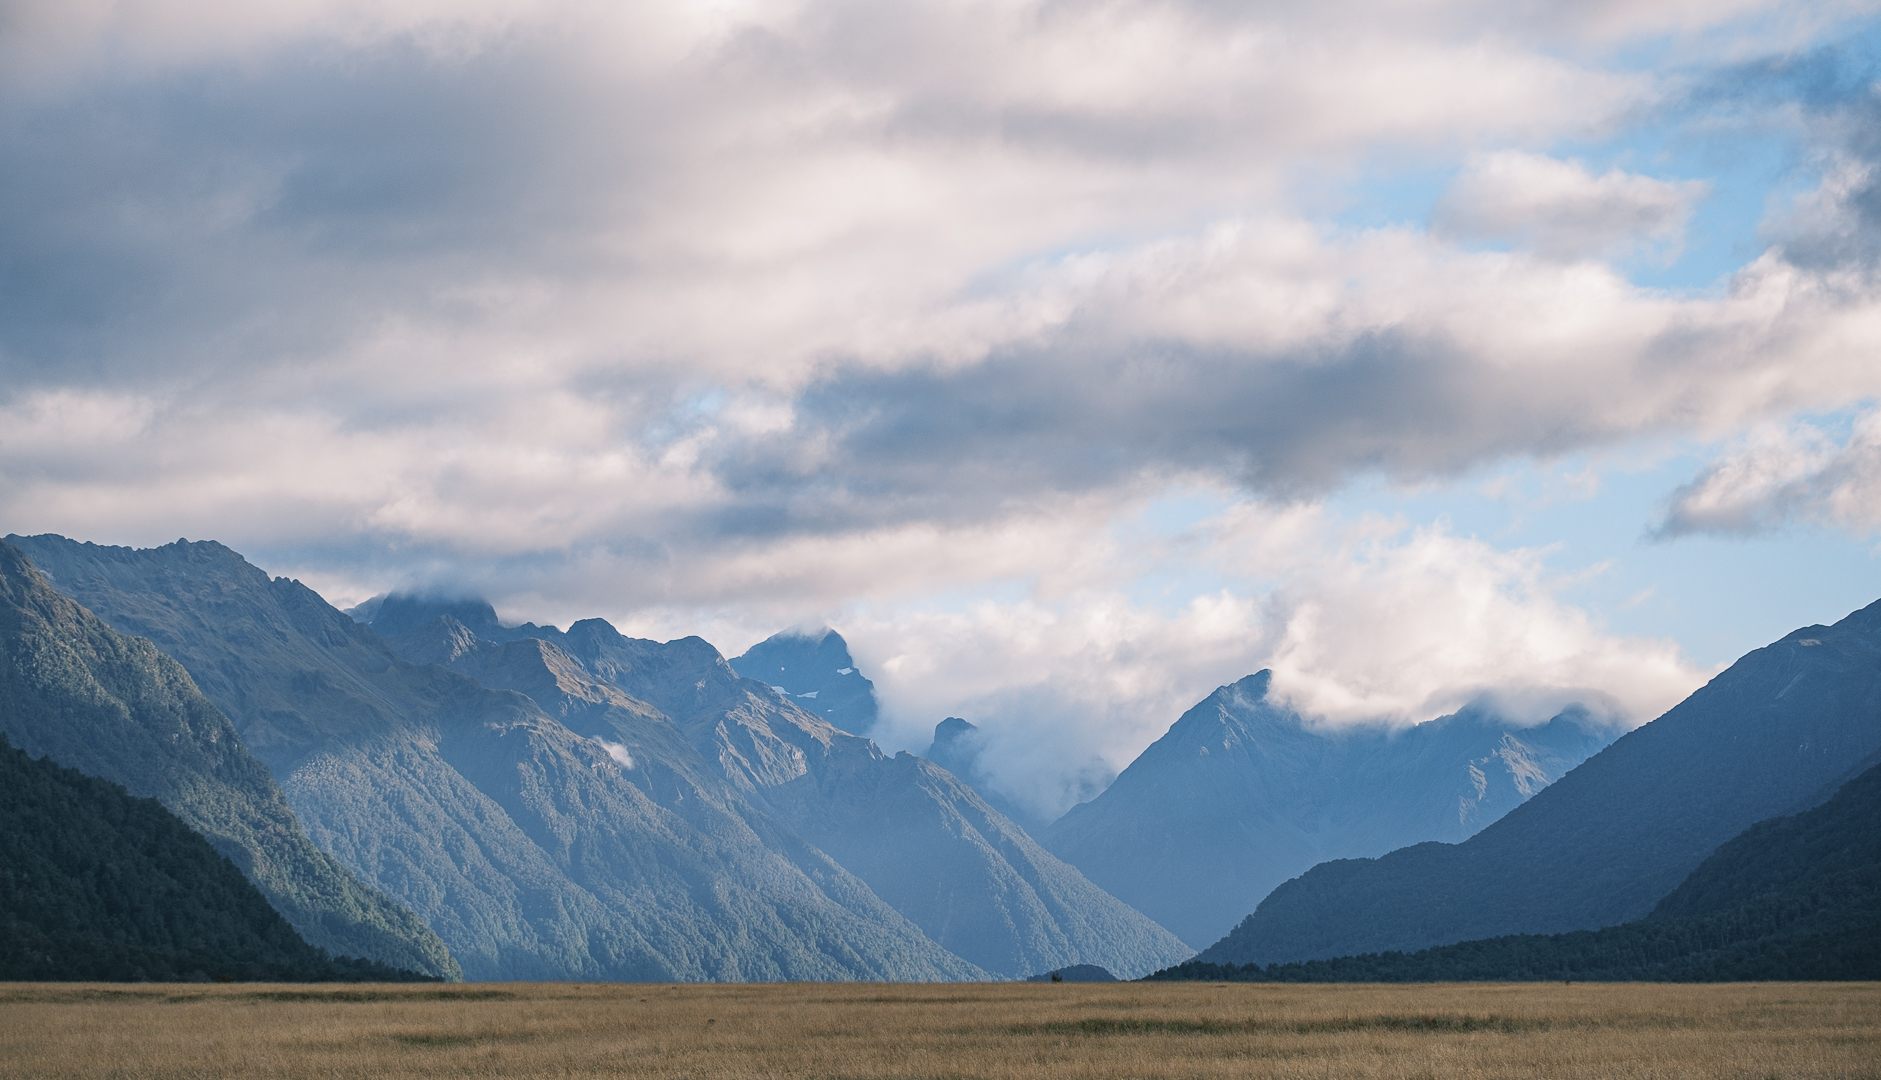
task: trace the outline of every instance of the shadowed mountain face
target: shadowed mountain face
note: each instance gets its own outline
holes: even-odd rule
[[[1655,907],[1649,918],[1657,921],[1715,915],[1769,904],[1773,898],[1798,899],[1785,921],[1804,915],[1824,925],[1858,921],[1865,923],[1872,937],[1881,938],[1881,765],[1870,766],[1838,789],[1828,802],[1803,812],[1762,821],[1721,846]],[[1810,894],[1829,903],[1807,901]],[[1840,902],[1859,899],[1858,904]]]
[[[938,946],[824,853],[732,791],[672,722],[644,703],[581,684],[556,717],[519,692],[487,689],[463,674],[408,661],[299,583],[267,576],[218,543],[181,543],[143,551],[92,546],[49,536],[18,540],[65,590],[115,626],[149,637],[193,674],[271,770],[317,844],[423,917],[451,947],[469,977],[481,979],[953,979],[982,977],[983,971]],[[521,652],[499,662],[526,667]]]
[[[729,663],[738,674],[781,689],[801,708],[844,731],[866,736],[878,720],[878,706],[872,682],[860,674],[843,638],[833,630],[825,629],[810,633],[786,631],[761,642]]]
[[[1269,674],[1262,672],[1220,689],[1188,712],[1095,799],[1072,809],[1042,834],[1045,845],[1108,890],[1200,946],[1216,940],[1277,885],[1328,858],[1375,855],[1424,840],[1463,840],[1516,806],[1609,742],[1610,732],[1586,721],[1577,709],[1538,727],[1518,728],[1471,710],[1395,732],[1376,728],[1336,731],[1316,728],[1268,697]]]
[[[1643,916],[1722,843],[1758,820],[1817,804],[1881,748],[1881,603],[1827,627],[1807,627],[1747,655],[1660,718],[1626,735],[1490,827],[1460,845],[1425,843],[1375,859],[1328,862],[1277,889],[1233,932],[1201,955],[1211,962],[1263,963],[1425,947],[1506,934],[1548,934],[1616,925]]]
[[[1313,982],[1512,980],[1782,981],[1873,979],[1881,976],[1881,766],[1875,766],[1842,787],[1829,802],[1801,814],[1762,821],[1719,848],[1645,919],[1603,929],[1552,935],[1514,935],[1436,947],[1412,953],[1394,952],[1272,965],[1220,965],[1198,960],[1156,974],[1157,979]]]
[[[1191,951],[1160,927],[1110,896],[1050,854],[966,786],[932,762],[906,754],[888,757],[871,741],[839,729],[760,680],[742,678],[714,648],[697,637],[662,643],[624,637],[600,619],[578,622],[565,633],[542,627],[499,629],[510,641],[480,641],[455,617],[445,615],[392,641],[407,656],[445,663],[488,684],[527,692],[549,713],[570,719],[638,708],[665,717],[729,788],[829,855],[942,945],[987,970],[1016,977],[1078,961],[1138,975],[1183,958]],[[638,758],[637,744],[623,738],[624,750]]]
[[[25,754],[0,735],[0,979],[60,981],[408,981],[419,975],[352,959],[336,960],[306,943],[230,861],[154,799],[132,797],[123,787]]]
[[[50,586],[18,547],[0,542],[0,729],[21,749],[118,784],[140,796],[157,799],[238,866],[305,939],[336,954],[365,957],[426,974],[456,978],[460,973],[442,942],[409,911],[367,886],[309,841],[267,768],[247,751],[228,718],[203,696],[184,669],[146,640],[120,633]]]

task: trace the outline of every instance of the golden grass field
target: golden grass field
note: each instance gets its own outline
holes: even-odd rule
[[[0,1077],[336,1077],[977,1078],[1250,1077],[1881,1078],[1881,984],[1271,986],[1187,984],[793,984],[777,985],[529,984],[387,987],[0,984]]]

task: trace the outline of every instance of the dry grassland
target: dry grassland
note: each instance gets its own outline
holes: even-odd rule
[[[127,986],[0,984],[0,1076],[46,1078],[400,1077],[983,1078],[1244,1077],[1881,1078],[1881,984],[1297,986],[1189,984],[804,985],[484,984],[445,987]]]

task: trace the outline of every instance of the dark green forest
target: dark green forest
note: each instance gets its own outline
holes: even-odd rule
[[[0,735],[0,981],[419,981],[426,977],[370,961],[334,957],[306,943],[230,861],[154,799],[133,797],[123,787],[25,754]]]
[[[230,721],[198,689],[182,666],[148,640],[119,633],[51,586],[16,546],[0,541],[0,728],[17,748],[121,785],[138,796],[155,798],[238,866],[304,939],[337,955],[363,956],[422,973],[458,977],[462,974],[443,942],[411,912],[363,883],[308,838],[266,765],[252,755]]]
[[[1549,935],[1509,935],[1408,952],[1389,952],[1271,965],[1190,962],[1149,975],[1150,980],[1293,982],[1387,982],[1503,980],[1670,981],[1865,980],[1881,978],[1881,765],[1845,784],[1830,801],[1805,813],[1762,821],[1720,847],[1644,919],[1599,930]]]

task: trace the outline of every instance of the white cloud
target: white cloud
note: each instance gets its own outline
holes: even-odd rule
[[[1284,613],[1271,653],[1276,690],[1304,713],[1336,722],[1376,720],[1417,723],[1487,697],[1516,722],[1541,722],[1573,701],[1629,726],[1647,721],[1694,690],[1704,675],[1684,659],[1675,643],[1609,636],[1586,612],[1556,600],[1542,551],[1504,551],[1429,527],[1363,537],[1337,557],[1313,564],[1300,582],[1283,586],[1276,600]]]
[[[834,360],[896,365],[1003,345],[1018,313],[999,301],[958,302],[990,271],[1105,238],[1151,235],[1283,200],[1291,173],[1310,160],[1334,169],[1383,145],[1434,153],[1484,140],[1540,140],[1599,131],[1658,93],[1651,78],[1565,62],[1519,42],[1294,28],[1260,15],[1226,19],[1171,4],[794,5],[752,11],[688,6],[249,4],[26,6],[22,22],[118,63],[151,48],[155,67],[100,72],[72,59],[83,78],[13,106],[38,120],[10,136],[23,160],[41,243],[13,245],[91,277],[88,302],[124,322],[106,353],[134,352],[138,371],[278,361],[334,367],[318,343],[355,356],[387,335],[450,341],[454,377],[514,363],[519,346],[556,374],[660,379],[688,377],[798,385]],[[478,46],[442,55],[408,49],[411,36],[463,24]],[[61,305],[37,303],[35,319],[61,319]]]
[[[930,312],[933,327],[969,317],[987,341],[968,358],[884,373],[867,366],[838,368],[804,389],[596,373],[518,327],[491,337],[390,326],[327,363],[252,369],[236,377],[140,394],[113,387],[24,391],[8,408],[12,434],[0,433],[0,498],[12,528],[149,544],[184,534],[219,538],[294,574],[326,580],[350,567],[352,592],[444,580],[561,618],[600,594],[612,611],[753,604],[795,619],[790,607],[915,596],[1033,574],[1064,576],[1060,554],[1184,476],[1290,493],[1321,491],[1371,469],[1408,481],[1448,476],[1506,456],[1543,456],[1679,431],[1714,437],[1770,416],[1881,395],[1881,310],[1869,292],[1766,255],[1722,299],[1641,291],[1600,265],[1458,251],[1404,229],[1330,236],[1295,218],[1242,219],[1118,252],[1048,261],[1029,270],[989,317],[974,298]]]
[[[1374,518],[1343,522],[1311,507],[1275,508],[1246,502],[1201,525],[1188,540],[1110,556],[1213,567],[1234,584],[1170,609],[1097,586],[1052,599],[981,600],[947,612],[886,608],[857,612],[838,621],[884,700],[884,741],[921,752],[941,717],[960,715],[981,726],[988,749],[981,761],[996,786],[1047,818],[1092,794],[1206,693],[1266,666],[1275,672],[1274,690],[1307,715],[1331,724],[1407,724],[1432,719],[1476,700],[1491,703],[1516,722],[1540,722],[1577,700],[1623,727],[1643,723],[1680,700],[1707,677],[1670,642],[1615,636],[1557,595],[1569,582],[1549,571],[1547,550],[1503,550],[1436,528]],[[1112,577],[1140,580],[1154,571],[1139,564]]]
[[[635,765],[634,761],[625,745],[602,739],[599,742],[610,759],[623,768],[632,769]]]
[[[1658,533],[1663,539],[1693,533],[1756,534],[1797,522],[1840,528],[1858,535],[1872,535],[1881,528],[1881,410],[1870,410],[1857,415],[1847,436],[1839,440],[1817,425],[1803,423],[1759,428],[1741,441],[1741,445],[1672,495]]]
[[[1477,155],[1464,169],[1436,205],[1434,228],[1441,234],[1464,238],[1509,240],[1552,258],[1579,258],[1616,255],[1651,246],[1675,255],[1695,202],[1709,193],[1705,181],[1665,181],[1612,169],[1596,177],[1582,164],[1516,150]]]

